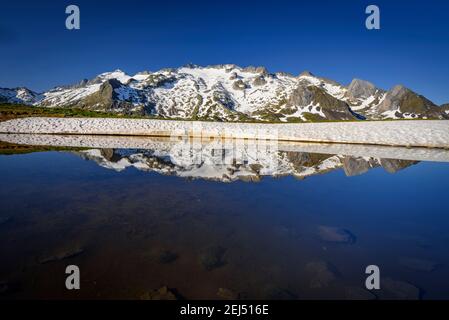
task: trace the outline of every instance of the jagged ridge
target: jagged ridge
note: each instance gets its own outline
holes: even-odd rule
[[[309,72],[303,72],[298,77],[285,73],[269,73],[264,67],[252,67],[242,68],[235,65],[220,65],[204,67],[188,65],[177,69],[165,69],[155,72],[144,71],[130,76],[119,70],[101,74],[90,80],[85,79],[74,85],[57,87],[41,94],[36,93],[26,88],[0,89],[0,102],[29,104],[37,106],[79,108],[100,111],[108,111],[122,114],[153,115],[166,118],[191,119],[195,120],[297,122],[331,120],[381,119],[449,119],[449,108],[445,106],[438,106],[422,96],[402,86],[396,86],[388,91],[377,88],[370,82],[355,78],[347,87],[333,81],[315,76]]]

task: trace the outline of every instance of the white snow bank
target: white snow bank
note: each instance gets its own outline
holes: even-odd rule
[[[267,139],[289,141],[363,144],[417,147],[428,147],[449,148],[449,121],[445,120],[362,121],[358,122],[297,123],[267,124],[187,121],[136,119],[99,118],[22,118],[0,123],[0,133],[55,134],[96,135],[164,136],[188,136],[205,138],[212,137],[248,139]]]
[[[255,144],[254,141],[217,139],[185,139],[161,137],[117,136],[77,135],[20,134],[0,134],[0,141],[16,144],[32,145],[37,146],[70,147],[109,149],[141,149],[158,150],[191,149],[199,150],[207,148],[224,149],[231,147],[238,151],[252,146],[265,152],[267,150],[278,151],[299,152],[342,155],[358,157],[367,157],[419,161],[449,162],[449,150],[433,148],[412,148],[370,145],[346,144],[333,144],[275,141],[258,140]]]

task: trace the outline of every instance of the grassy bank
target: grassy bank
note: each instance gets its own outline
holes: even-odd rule
[[[195,118],[191,119],[177,118],[166,118],[149,115],[144,116],[142,115],[136,115],[122,114],[111,112],[92,111],[83,109],[69,108],[59,108],[41,107],[17,104],[0,104],[0,121],[5,121],[13,119],[29,117],[76,117],[99,118],[119,118],[142,119],[165,120],[188,121],[214,121],[210,119]],[[242,120],[244,121],[227,121],[225,122],[246,123],[285,123],[287,122],[275,121]],[[359,120],[338,120],[312,119],[307,122],[334,122],[361,121]],[[288,123],[299,123],[304,121],[291,121]]]
[[[194,119],[172,118],[165,118],[149,115],[135,115],[123,114],[112,112],[90,111],[90,110],[71,108],[56,108],[31,106],[18,104],[0,104],[0,121],[5,121],[13,119],[31,117],[75,117],[98,118],[117,118],[142,119],[165,120],[188,121],[214,121],[212,120],[196,118]],[[308,121],[301,121],[297,119],[288,122],[274,121],[258,121],[254,120],[238,121],[227,121],[225,122],[244,123],[265,123],[269,124],[282,123],[300,123],[323,122],[349,122],[372,121],[394,121],[401,120],[405,121],[410,120],[419,120],[417,119],[393,119],[371,120],[334,120],[310,118]]]
[[[0,121],[4,121],[12,119],[27,117],[125,117],[116,114],[103,112],[92,111],[80,109],[60,108],[51,108],[39,107],[16,104],[0,104]]]
[[[84,150],[87,148],[75,147],[68,147],[46,146],[36,146],[26,145],[14,144],[6,142],[0,141],[0,155],[8,155],[25,154],[37,152],[52,151],[77,151]]]

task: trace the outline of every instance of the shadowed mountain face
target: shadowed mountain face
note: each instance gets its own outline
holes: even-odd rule
[[[383,94],[383,90],[380,90],[375,87],[374,84],[370,83],[370,82],[358,79],[354,79],[350,84],[348,87],[347,95],[350,99],[354,100],[361,99],[366,99],[374,95],[378,92]]]
[[[427,99],[402,86],[395,86],[392,90],[387,93],[384,100],[379,106],[379,111],[384,113],[395,112],[396,117],[403,117],[420,118],[419,115],[427,115],[431,118],[439,117],[437,116],[443,112],[442,108],[437,106]]]
[[[298,122],[332,120],[376,119],[449,119],[448,107],[439,107],[424,97],[402,86],[397,86],[388,91],[380,89],[370,82],[355,78],[347,87],[330,80],[315,76],[309,72],[304,72],[297,76],[284,73],[269,73],[264,67],[252,67],[242,68],[235,65],[220,65],[204,67],[189,65],[175,69],[165,69],[155,72],[144,71],[131,76],[119,70],[101,74],[90,80],[85,79],[73,85],[61,86],[39,94],[26,88],[0,89],[0,103],[17,103],[47,107],[63,107],[112,112],[120,114],[147,115],[154,115],[164,118],[176,118],[198,120],[233,121],[257,121]]]
[[[222,149],[205,147],[201,149],[175,148],[170,150],[126,149],[93,149],[78,151],[74,153],[85,159],[94,161],[102,167],[117,171],[122,171],[128,168],[134,168],[142,171],[155,172],[165,175],[172,175],[192,179],[202,179],[225,182],[242,181],[257,182],[266,176],[276,177],[291,176],[299,179],[343,169],[347,176],[355,176],[365,173],[371,169],[381,167],[391,174],[417,163],[417,161],[372,158],[374,157],[358,157],[300,152],[268,150],[234,149]]]

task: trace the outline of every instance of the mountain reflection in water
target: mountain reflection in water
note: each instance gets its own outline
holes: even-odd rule
[[[258,149],[219,149],[214,146],[207,145],[195,150],[187,149],[155,150],[101,149],[93,149],[75,152],[83,158],[95,161],[98,165],[118,172],[132,167],[144,171],[152,171],[163,174],[195,179],[206,179],[225,182],[231,182],[239,180],[256,182],[265,176],[279,177],[290,176],[300,179],[333,171],[342,168],[347,176],[353,176],[362,174],[373,168],[381,167],[391,174],[419,162],[417,161],[375,158],[371,157],[357,157],[341,155],[322,154],[302,152],[270,150],[263,152]]]
[[[0,135],[2,142],[0,152],[0,215],[0,299],[43,298],[75,299],[118,298],[145,299],[417,299],[449,299],[449,255],[447,248],[449,229],[449,203],[444,201],[449,185],[448,150],[286,143],[278,141],[237,141],[116,137]],[[65,290],[65,267],[70,264],[78,265],[81,271],[81,291]],[[365,289],[365,267],[373,263],[381,269],[381,290],[369,291]]]

